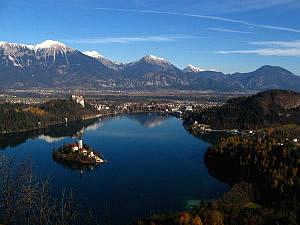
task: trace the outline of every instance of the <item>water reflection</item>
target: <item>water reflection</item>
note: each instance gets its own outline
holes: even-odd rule
[[[204,131],[196,134],[196,137],[202,140],[203,141],[213,144],[217,143],[221,138],[226,138],[233,135],[229,134],[231,133],[225,132],[213,132],[215,131],[208,132],[204,132]],[[188,131],[192,136],[193,134],[193,133],[189,131]]]
[[[115,120],[119,117],[114,116],[110,116],[108,117],[103,117],[99,119],[94,123],[85,128],[86,131],[93,131],[98,129],[99,128],[100,128],[107,123],[113,120]]]
[[[49,143],[56,142],[60,141],[65,139],[65,137],[56,137],[56,138],[46,135],[43,134],[41,135],[37,138],[45,141]]]
[[[104,117],[99,119],[91,120],[78,121],[66,124],[60,125],[54,125],[47,128],[33,131],[3,135],[0,135],[0,149],[4,150],[8,147],[15,147],[24,143],[29,139],[35,139],[37,138],[49,143],[56,142],[63,140],[67,137],[77,138],[78,136],[82,136],[85,130],[88,131],[93,131],[98,129],[110,121],[118,119],[120,117]],[[127,117],[135,121],[144,126],[148,128],[152,128],[164,124],[169,118],[165,116],[156,114],[133,114]]]
[[[38,137],[39,135],[38,131],[34,132],[30,132],[18,133],[14,134],[0,135],[0,149],[4,150],[9,147],[15,147],[22,144],[26,142],[26,140],[30,139],[34,139]]]
[[[184,210],[187,202],[191,203],[198,199],[212,199],[220,196],[230,187],[210,176],[204,164],[204,153],[209,145],[205,135],[206,143],[188,134],[182,126],[182,122],[172,117],[165,117],[155,114],[135,114],[101,118],[101,120],[85,121],[64,125],[52,127],[44,130],[19,134],[0,136],[1,149],[25,143],[17,148],[9,148],[1,154],[10,154],[19,153],[18,157],[22,160],[23,157],[31,157],[36,164],[33,172],[43,175],[53,177],[52,186],[59,188],[73,188],[77,198],[87,201],[80,209],[83,214],[90,208],[95,210],[94,214],[104,222],[106,213],[109,209],[110,221],[106,224],[127,224],[139,217],[148,216],[156,213],[160,214],[166,212]],[[92,165],[86,165],[65,161],[52,159],[52,150],[65,142],[72,142],[71,138],[75,137],[84,132],[83,140],[97,150],[101,151],[109,163],[96,166]]]
[[[0,149],[4,150],[9,147],[15,147],[24,143],[28,140],[37,138],[49,143],[57,142],[66,139],[67,137],[76,138],[83,135],[84,131],[94,131],[100,128],[106,124],[114,120],[120,119],[120,116],[113,116],[109,117],[103,117],[99,119],[88,120],[78,121],[66,124],[60,125],[54,125],[47,128],[34,131],[3,135],[0,135]],[[134,121],[143,126],[149,128],[153,128],[165,124],[171,117],[157,113],[140,113],[138,114],[131,114],[124,117]],[[219,137],[224,137],[224,133],[212,133],[208,133],[198,134],[198,138],[206,142],[213,143],[221,138]]]
[[[137,122],[142,125],[148,128],[151,128],[165,124],[169,118],[167,117],[169,116],[164,115],[157,113],[159,114],[144,113],[140,113],[142,114],[133,114],[128,117],[130,119]]]
[[[208,172],[211,176],[224,183],[232,185],[240,181],[240,178],[244,172],[237,164],[233,162],[231,158],[227,156],[221,156],[212,154],[207,151],[205,154],[204,159],[205,165],[208,170]]]
[[[54,162],[62,166],[67,169],[68,169],[72,172],[74,171],[78,171],[81,177],[84,173],[89,172],[90,172],[97,168],[100,164],[82,164],[78,162],[74,162],[68,161],[61,159],[59,159],[52,157],[53,161]]]
[[[67,137],[73,137],[71,138],[77,137],[80,132],[91,125],[95,123],[96,120],[85,120],[83,121],[78,121],[62,125],[55,125],[47,127],[47,128],[34,131],[26,132],[11,134],[4,135],[0,135],[0,149],[4,150],[9,147],[15,147],[24,143],[28,140],[31,139],[35,139],[37,138],[49,143],[60,141],[66,138]]]

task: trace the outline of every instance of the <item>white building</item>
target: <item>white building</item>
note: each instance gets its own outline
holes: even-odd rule
[[[79,149],[83,148],[83,141],[80,137],[78,140],[78,147]]]
[[[87,155],[87,150],[82,148],[81,147],[80,151],[83,155]]]
[[[75,95],[73,95],[71,96],[72,100],[81,105],[84,107],[85,107],[85,104],[83,96]]]
[[[193,107],[191,106],[186,106],[186,111],[193,111]]]
[[[72,146],[72,152],[75,152],[79,150],[78,146],[75,142]]]

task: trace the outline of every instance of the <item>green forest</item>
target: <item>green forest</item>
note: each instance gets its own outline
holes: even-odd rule
[[[232,189],[217,200],[201,201],[196,207],[189,211],[163,214],[137,220],[136,225],[174,224],[183,225],[237,225],[241,224],[250,225],[295,225],[300,224],[300,203],[299,199],[300,187],[300,143],[295,143],[292,139],[300,136],[300,93],[282,90],[270,90],[248,97],[241,97],[232,99],[222,106],[208,109],[201,109],[184,115],[184,126],[190,133],[204,139],[210,136],[210,132],[192,129],[194,124],[200,123],[209,125],[214,129],[259,129],[254,135],[232,136],[227,133],[225,138],[217,138],[205,154],[205,164],[210,174],[217,179],[231,185]]]
[[[12,104],[8,103],[0,104],[0,133],[11,133],[16,132],[33,130],[45,127],[52,124],[62,123],[65,122],[65,118],[67,118],[69,122],[77,120],[81,120],[84,116],[91,115],[96,115],[97,111],[91,106],[86,103],[87,107],[83,107],[79,104],[67,99],[57,99],[55,100],[51,100],[42,104],[38,105],[34,105],[30,106],[22,104]]]
[[[209,148],[205,155],[205,163],[211,175],[223,181],[232,185],[231,190],[218,199],[209,201],[201,201],[198,206],[189,211],[159,215],[137,220],[135,225],[176,224],[181,225],[185,224],[192,225],[237,225],[241,224],[250,225],[267,225],[271,224],[290,225],[295,225],[300,224],[300,204],[299,200],[300,180],[300,157],[299,146],[290,142],[278,143],[278,140],[270,137],[261,138],[230,137],[223,138],[216,144]]]
[[[249,97],[240,97],[229,100],[228,102],[221,107],[215,107],[204,110],[198,110],[197,112],[193,112],[186,115],[184,121],[185,125],[191,124],[195,121],[205,124],[209,124],[213,129],[257,129],[276,126],[284,124],[296,124],[300,125],[300,94],[292,91],[280,90],[272,90],[268,91],[265,91]]]

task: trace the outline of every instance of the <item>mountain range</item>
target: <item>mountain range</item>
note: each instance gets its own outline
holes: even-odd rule
[[[56,41],[48,40],[40,44],[34,45],[29,45],[0,42],[0,88],[59,88],[113,89],[123,90],[160,89],[208,90],[223,91],[257,91],[269,89],[288,89],[300,91],[300,77],[280,67],[272,66],[264,66],[252,72],[244,73],[225,74],[214,70],[206,70],[189,65],[185,69],[181,70],[165,59],[150,55],[142,58],[130,63],[123,63],[115,62],[106,58],[94,51],[89,51],[81,52]]]

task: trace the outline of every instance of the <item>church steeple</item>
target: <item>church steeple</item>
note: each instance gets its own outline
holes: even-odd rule
[[[78,147],[79,149],[83,148],[83,143],[82,136],[80,136],[78,140]]]

